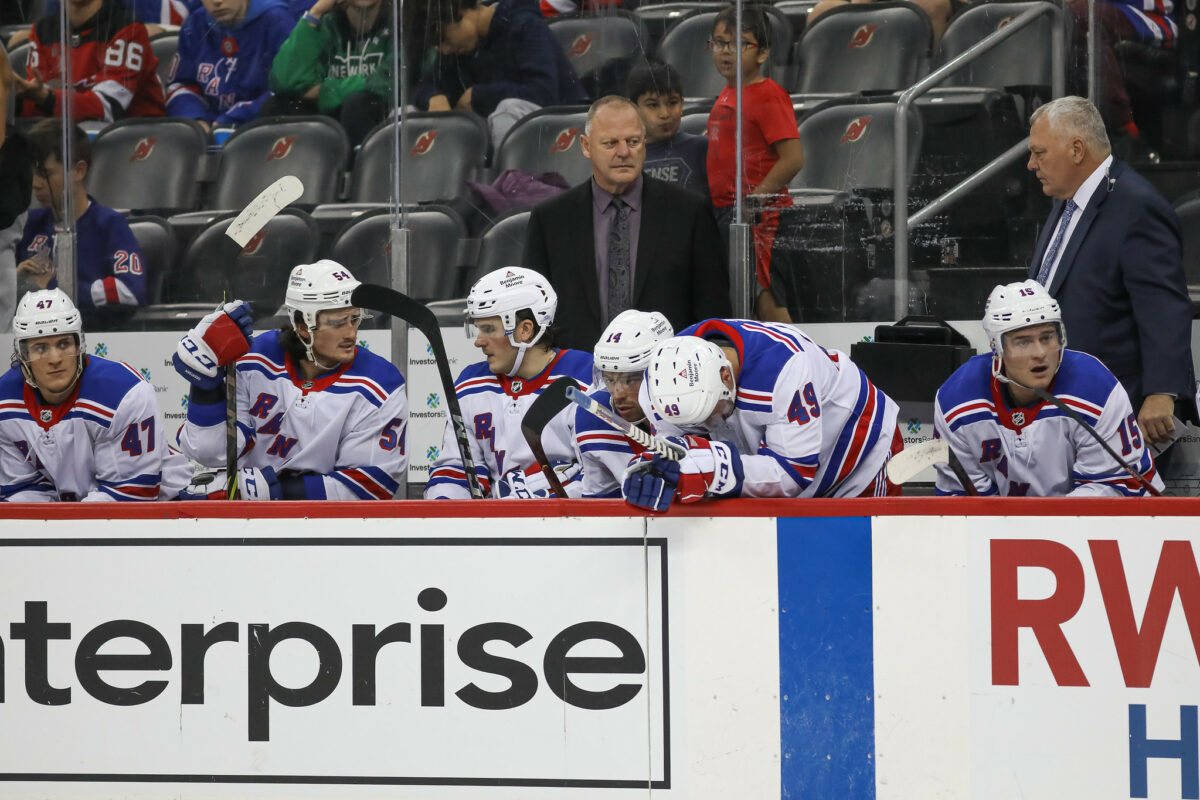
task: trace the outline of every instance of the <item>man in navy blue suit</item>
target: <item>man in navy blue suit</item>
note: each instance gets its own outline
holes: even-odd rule
[[[1121,382],[1130,397],[1141,431],[1151,443],[1166,444],[1174,431],[1173,413],[1186,420],[1195,420],[1195,384],[1190,346],[1191,306],[1182,265],[1179,221],[1172,207],[1151,184],[1124,163],[1114,160],[1102,119],[1095,106],[1084,98],[1063,96],[1038,108],[1031,117],[1029,170],[1034,171],[1046,195],[1055,198],[1052,212],[1041,234],[1029,268],[1029,276],[1042,283],[1062,306],[1063,323],[1071,333],[1071,347],[1098,357]]]

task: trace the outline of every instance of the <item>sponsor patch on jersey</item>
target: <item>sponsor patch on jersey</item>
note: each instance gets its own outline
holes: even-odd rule
[[[41,409],[39,416],[41,421],[47,423],[51,421],[53,417],[53,411],[50,409]]]
[[[512,392],[518,394],[522,391],[523,387],[523,382],[520,380],[513,380],[511,384]]]
[[[314,383],[310,380],[306,380],[301,383],[301,388],[307,390],[312,389]]]
[[[1012,421],[1014,425],[1019,426],[1023,426],[1026,420],[1025,415],[1023,411],[1015,411],[1012,415]]]

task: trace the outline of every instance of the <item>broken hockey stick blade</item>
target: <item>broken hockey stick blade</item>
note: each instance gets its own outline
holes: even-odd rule
[[[385,286],[370,284],[360,284],[351,294],[351,301],[356,307],[374,310],[403,320],[424,335],[432,349],[446,401],[451,423],[472,498],[481,500],[483,493],[476,473],[461,409],[443,340],[436,316],[424,305],[401,293]]]
[[[523,435],[556,496],[560,498],[568,498],[567,494],[553,467],[547,459],[541,439],[542,432],[551,419],[571,404],[566,393],[568,388],[576,385],[575,380],[568,376],[563,376],[551,383],[533,402],[522,419],[521,427]]]
[[[583,408],[642,446],[655,455],[671,461],[681,461],[686,455],[686,450],[682,447],[658,437],[621,417],[620,415],[601,404],[576,387],[567,387],[566,394],[568,399]]]
[[[304,189],[302,182],[294,176],[289,175],[280,178],[262,191],[235,217],[226,230],[226,234],[241,247],[245,247],[254,236],[259,233],[276,214],[286,206],[296,201],[302,196]]]
[[[886,467],[887,477],[892,483],[900,485],[910,481],[927,468],[948,462],[949,450],[945,440],[936,438],[908,446],[888,459]]]
[[[1094,428],[1073,409],[1064,403],[1055,396],[1035,387],[1031,387],[1037,396],[1044,401],[1049,402],[1080,425],[1130,476],[1152,496],[1162,496],[1161,492],[1140,472],[1121,458]]]

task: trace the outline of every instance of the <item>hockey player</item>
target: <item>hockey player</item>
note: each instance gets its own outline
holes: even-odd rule
[[[686,503],[709,497],[858,497],[900,493],[898,487],[887,482],[883,469],[890,455],[903,447],[896,421],[899,408],[842,353],[822,348],[790,325],[713,318],[691,327],[659,346],[651,358],[640,399],[659,435],[700,433],[712,439],[686,438],[687,456],[679,463],[652,457],[630,468],[622,488],[626,501],[643,508],[665,511],[675,497]]]
[[[477,280],[467,299],[468,330],[475,328],[474,344],[486,359],[465,368],[454,386],[460,401],[477,478],[486,496],[525,498],[552,495],[519,426],[527,410],[544,388],[562,376],[573,376],[582,390],[587,388],[592,375],[592,356],[586,352],[555,349],[553,323],[558,297],[544,276],[532,270],[516,266],[498,269]],[[573,409],[565,408],[544,427],[541,440],[548,459],[560,473],[560,479],[571,496],[578,497],[582,491],[572,433]],[[440,454],[432,466],[424,497],[428,499],[469,499],[471,495],[452,426],[448,421]]]
[[[170,455],[164,439],[163,420],[153,388],[138,371],[123,363],[86,355],[80,312],[62,290],[54,289],[29,292],[20,299],[13,321],[14,349],[13,367],[0,378],[0,500],[13,502],[84,501],[146,501],[175,496],[192,471],[178,452]],[[164,468],[173,475],[164,480]]]
[[[1050,403],[1039,400],[1033,388],[1053,394],[1083,417],[1116,452],[1160,490],[1163,486],[1139,430],[1128,396],[1118,381],[1097,358],[1066,348],[1067,338],[1058,302],[1035,280],[996,286],[986,302],[983,325],[992,353],[975,356],[951,375],[938,391],[935,403],[935,432],[946,441],[980,495],[1027,496],[1116,496],[1143,495],[1146,490],[1079,424]],[[935,492],[962,495],[965,488],[945,465],[938,465]]]
[[[638,399],[645,368],[658,344],[674,335],[671,325],[661,313],[629,309],[618,314],[607,327],[594,347],[594,384],[604,387],[593,395],[594,399],[616,412],[625,420],[651,430]],[[575,438],[583,472],[583,497],[620,497],[623,474],[632,457],[643,452],[644,448],[586,410],[579,407],[575,412]]]
[[[187,456],[208,467],[223,465],[226,453],[224,369],[236,359],[238,484],[242,499],[257,500],[391,500],[407,467],[406,434],[408,415],[405,381],[394,364],[356,345],[359,324],[370,315],[351,305],[350,296],[359,283],[340,263],[323,260],[293,268],[285,295],[288,326],[252,337],[249,307],[242,301],[230,302],[207,316],[180,341],[174,359],[176,369],[192,383],[186,421],[180,433],[180,443]],[[208,490],[224,485],[225,474],[218,474]],[[193,489],[189,494],[206,495],[206,489]]]

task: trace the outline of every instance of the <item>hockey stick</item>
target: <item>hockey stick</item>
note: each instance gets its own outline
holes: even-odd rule
[[[901,485],[910,481],[927,468],[942,464],[948,464],[968,496],[978,496],[978,491],[967,475],[961,464],[943,439],[935,438],[906,447],[889,459],[885,467],[888,480],[895,484]]]
[[[541,439],[542,431],[550,420],[570,404],[566,394],[569,387],[576,386],[576,381],[568,376],[563,376],[551,383],[533,402],[522,419],[521,427],[523,435],[556,496],[560,498],[568,498],[567,493],[545,454]]]
[[[566,398],[583,408],[656,455],[670,461],[681,461],[686,455],[686,451],[683,447],[658,437],[629,422],[576,387],[572,386],[566,389]]]
[[[356,307],[374,310],[393,316],[404,321],[422,333],[428,341],[433,353],[446,399],[450,419],[472,498],[481,499],[484,495],[477,477],[459,401],[439,325],[436,316],[426,306],[399,292],[384,286],[369,284],[360,284],[351,294],[351,301]]]
[[[1030,387],[1040,399],[1049,402],[1084,428],[1087,433],[1141,486],[1152,496],[1162,496],[1161,492],[1155,488],[1149,480],[1141,473],[1121,458],[1087,421],[1082,418],[1076,411],[1065,404],[1055,396],[1035,387]]]

